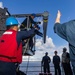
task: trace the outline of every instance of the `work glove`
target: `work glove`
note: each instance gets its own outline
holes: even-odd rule
[[[43,34],[37,30],[35,30],[35,33],[40,36],[43,37]]]
[[[40,29],[39,25],[34,25],[34,28],[38,30]]]
[[[37,22],[37,24],[41,24],[41,22]]]

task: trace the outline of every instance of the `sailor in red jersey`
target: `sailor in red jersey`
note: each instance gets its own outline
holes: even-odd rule
[[[33,27],[31,30],[27,31],[18,31],[18,22],[16,18],[12,17],[8,17],[6,21],[7,30],[6,30],[0,38],[0,75],[16,75],[16,68],[15,63],[19,63],[19,65],[22,61],[22,44],[21,40],[24,39],[26,39],[35,35],[36,33],[35,34],[35,30]]]

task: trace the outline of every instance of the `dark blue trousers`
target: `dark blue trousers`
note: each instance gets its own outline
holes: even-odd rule
[[[0,61],[0,75],[16,75],[16,68],[15,63],[6,62]]]
[[[46,63],[43,67],[44,71],[44,73],[50,73],[50,67],[48,63],[46,66]]]
[[[60,66],[59,64],[54,64],[55,74],[56,75],[61,75],[61,71]]]

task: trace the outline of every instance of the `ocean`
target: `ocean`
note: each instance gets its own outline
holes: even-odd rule
[[[28,75],[40,75],[38,74],[42,72],[43,74],[43,68],[41,68],[41,61],[28,61],[30,62],[26,61],[23,61],[21,65],[20,63],[20,70],[27,74]],[[50,71],[52,74],[53,75],[54,75],[54,66],[52,62],[50,64]],[[61,66],[61,74],[64,75],[63,68]]]

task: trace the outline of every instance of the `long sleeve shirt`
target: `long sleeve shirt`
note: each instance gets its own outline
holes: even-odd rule
[[[51,61],[50,57],[48,56],[44,56],[42,59],[42,64],[46,66],[49,65],[49,64]]]
[[[35,36],[35,29],[32,29],[28,31],[18,31],[17,35],[17,39],[16,37],[18,45],[20,45],[20,41],[21,43],[22,39],[26,39],[32,37],[34,34]]]
[[[58,55],[54,55],[56,56],[53,56],[53,64],[56,65],[60,64],[60,57]]]
[[[28,27],[32,28],[32,24],[35,24],[36,26],[37,22],[36,22],[29,16],[29,20],[28,22],[27,20],[27,18],[23,21],[21,27],[20,25],[20,29],[28,28],[27,27],[27,21],[28,23],[30,25]]]

